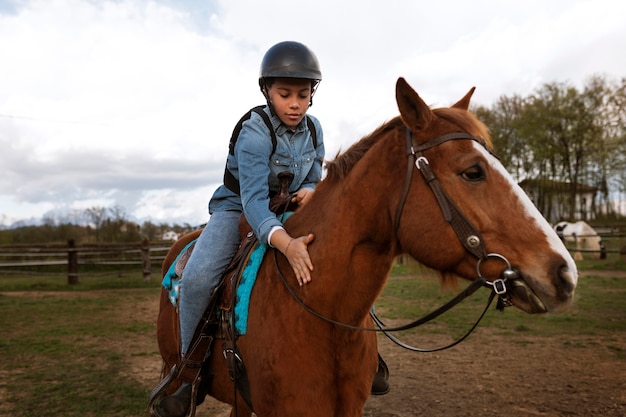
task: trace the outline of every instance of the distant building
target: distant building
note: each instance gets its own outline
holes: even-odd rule
[[[170,241],[174,241],[178,240],[178,234],[175,232],[170,230],[170,231],[165,232],[162,236],[162,240]]]
[[[587,221],[596,219],[596,197],[598,194],[598,188],[581,184],[577,184],[577,191],[575,199],[575,207],[574,218],[570,218],[570,183],[547,180],[538,180],[532,179],[523,181],[519,184],[547,220],[552,223],[556,223],[562,220],[582,220]]]

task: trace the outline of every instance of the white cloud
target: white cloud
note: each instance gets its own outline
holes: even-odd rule
[[[312,1],[298,2],[268,1],[85,0],[18,0],[0,3],[0,167],[0,215],[10,219],[35,216],[60,207],[79,207],[99,202],[122,205],[132,215],[166,221],[186,218],[192,225],[206,221],[206,205],[212,191],[221,179],[227,142],[235,122],[249,108],[263,101],[257,87],[258,65],[267,47],[286,38],[302,41],[316,51],[325,76],[311,110],[324,124],[328,158],[397,113],[394,97],[395,78],[404,75],[428,103],[448,106],[476,85],[475,101],[488,105],[505,94],[527,94],[547,81],[571,81],[579,84],[596,72],[619,78],[626,67],[626,28],[622,23],[626,5],[606,0],[501,2],[493,1],[464,2],[451,0],[438,2]]]

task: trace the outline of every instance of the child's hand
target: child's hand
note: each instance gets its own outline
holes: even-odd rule
[[[314,234],[310,234],[299,237],[290,239],[283,252],[293,269],[297,280],[300,286],[307,284],[311,281],[311,273],[313,270],[313,266],[308,251],[308,246],[314,239]]]
[[[309,188],[302,188],[296,192],[291,201],[298,204],[299,207],[301,207],[308,203],[312,197],[314,193],[314,190]]]

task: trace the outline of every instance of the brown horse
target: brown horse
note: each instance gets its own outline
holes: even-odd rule
[[[478,242],[489,254],[496,253],[506,257],[525,291],[513,293],[511,302],[528,313],[561,311],[571,303],[577,280],[576,266],[560,239],[488,149],[490,145],[487,128],[468,111],[472,90],[451,108],[431,109],[401,77],[396,84],[396,97],[400,114],[327,163],[327,176],[318,186],[313,199],[289,218],[285,225],[292,237],[313,233],[316,238],[309,248],[314,267],[312,282],[302,288],[298,286],[287,260],[280,253],[275,264],[273,251],[268,249],[251,296],[247,333],[237,340],[246,367],[254,412],[259,416],[361,416],[377,366],[376,333],[349,329],[323,320],[307,311],[295,300],[279,277],[279,269],[299,299],[310,308],[331,319],[355,326],[371,327],[370,310],[385,284],[393,261],[399,254],[408,253],[423,264],[443,272],[442,276],[455,275],[473,281],[478,276],[498,278],[507,265],[497,259],[479,259],[471,250]],[[214,344],[209,366],[213,377],[208,393],[222,402],[237,404],[237,415],[252,415],[247,406],[234,392],[222,354],[222,343],[218,341]],[[178,337],[175,311],[163,291],[158,322],[159,347],[167,370],[178,361]],[[444,193],[463,216],[479,233],[480,239],[461,239],[439,203],[442,193],[435,193],[420,171],[426,162]],[[195,236],[185,237],[174,245],[164,264],[165,271],[183,246]]]

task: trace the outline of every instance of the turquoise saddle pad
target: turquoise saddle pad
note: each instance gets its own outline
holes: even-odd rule
[[[258,271],[262,262],[268,246],[259,242],[254,249],[244,269],[240,283],[237,289],[234,312],[235,314],[235,326],[238,334],[243,335],[247,333],[248,313],[251,293],[255,283]],[[175,307],[177,305],[180,293],[180,282],[181,278],[175,273],[175,267],[180,257],[189,247],[195,243],[195,240],[184,247],[175,260],[169,268],[162,281],[162,286],[167,290],[170,301]],[[286,213],[278,218],[284,222],[292,213]]]

